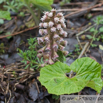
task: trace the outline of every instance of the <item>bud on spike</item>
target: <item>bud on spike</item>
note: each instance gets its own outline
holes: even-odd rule
[[[52,27],[54,24],[51,20],[49,23],[49,27]]]
[[[66,57],[67,56],[69,52],[67,51],[63,51],[63,53]]]

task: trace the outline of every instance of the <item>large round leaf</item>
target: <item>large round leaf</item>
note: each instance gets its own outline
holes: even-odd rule
[[[39,79],[42,85],[44,85],[47,89],[49,93],[59,95],[64,94],[68,94],[75,93],[80,91],[86,86],[90,87],[94,89],[99,93],[102,88],[101,70],[101,68],[100,64],[99,64],[95,61],[89,58],[88,59],[87,57],[78,59],[73,63],[72,63],[70,67],[67,65],[63,63],[59,62],[56,63],[52,65],[48,65],[48,66],[42,68],[40,72],[40,77]],[[66,76],[66,73],[68,73],[72,70],[77,73],[76,74],[74,77],[70,78]]]

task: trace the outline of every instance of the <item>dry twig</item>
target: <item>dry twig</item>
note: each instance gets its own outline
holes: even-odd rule
[[[10,36],[12,36],[20,34],[29,30],[35,29],[39,27],[38,26],[34,26],[36,27],[29,28],[19,32],[13,34],[2,36],[0,36],[0,39]]]
[[[101,4],[98,4],[94,6],[91,7],[83,8],[78,11],[73,12],[69,14],[65,15],[65,18],[71,18],[80,16],[86,13],[90,10],[97,7],[101,7],[103,4],[103,3],[99,3]]]

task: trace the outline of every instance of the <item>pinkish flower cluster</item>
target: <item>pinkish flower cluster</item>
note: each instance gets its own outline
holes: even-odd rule
[[[38,44],[44,46],[44,47],[38,50],[38,55],[36,55],[40,58],[43,58],[44,62],[44,63],[48,64],[52,64],[57,61],[58,56],[57,51],[62,51],[64,55],[67,55],[68,53],[68,51],[64,51],[65,46],[67,45],[67,41],[64,41],[63,38],[66,37],[67,37],[67,32],[62,29],[67,27],[66,26],[64,22],[65,20],[63,14],[61,13],[56,14],[56,10],[54,9],[52,9],[51,12],[45,12],[43,17],[41,19],[42,23],[39,24],[40,30],[39,29],[39,34],[43,35],[43,37],[38,37]]]

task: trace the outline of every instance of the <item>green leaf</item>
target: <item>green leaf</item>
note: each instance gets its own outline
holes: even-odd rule
[[[12,33],[8,32],[4,35],[10,35]],[[7,36],[9,37],[5,37],[8,39],[9,39],[13,36]]]
[[[86,86],[90,87],[95,90],[96,90],[99,94],[102,88],[102,84],[101,73],[101,65],[94,60],[88,57],[85,57],[83,58],[78,59],[71,64],[70,69],[71,67],[73,71],[77,73],[76,76],[77,74],[77,78],[81,78],[89,82],[87,84]]]
[[[30,64],[26,65],[25,69],[26,69],[30,66],[28,65]]]
[[[2,19],[0,19],[0,24],[4,24],[4,20]]]
[[[91,39],[94,38],[90,35],[85,35],[89,38],[87,39]]]
[[[57,59],[61,61],[61,62],[65,62],[66,61],[66,57],[63,55],[62,51],[58,51],[57,53],[59,57]]]
[[[90,31],[90,32],[94,32],[95,30],[95,28],[91,28]]]
[[[53,4],[53,0],[32,0],[30,1],[36,5],[36,6],[42,10],[51,10],[51,5]]]
[[[91,44],[92,47],[97,47],[97,45],[95,44]]]
[[[99,49],[103,50],[103,46],[101,45],[99,45]]]
[[[25,17],[23,16],[25,16],[24,12],[20,12],[19,16]]]
[[[48,65],[48,66],[42,68],[40,72],[40,76],[39,79],[42,85],[44,85],[47,89],[49,93],[57,95],[66,94],[76,93],[79,92],[86,86],[90,87],[94,89],[95,89],[99,94],[102,88],[101,70],[101,65],[97,63],[97,62],[90,58],[86,57],[83,58],[77,59],[76,61],[72,63],[70,67],[67,65],[63,63],[59,62],[56,63],[52,65]],[[72,70],[77,73],[76,74],[74,77],[70,78],[66,76],[66,73],[68,73]]]
[[[10,13],[11,12],[5,11],[0,11],[0,18],[3,19],[11,20]]]
[[[99,30],[99,32],[103,32],[103,27],[100,27]]]
[[[4,0],[0,0],[0,4],[6,1]]]

